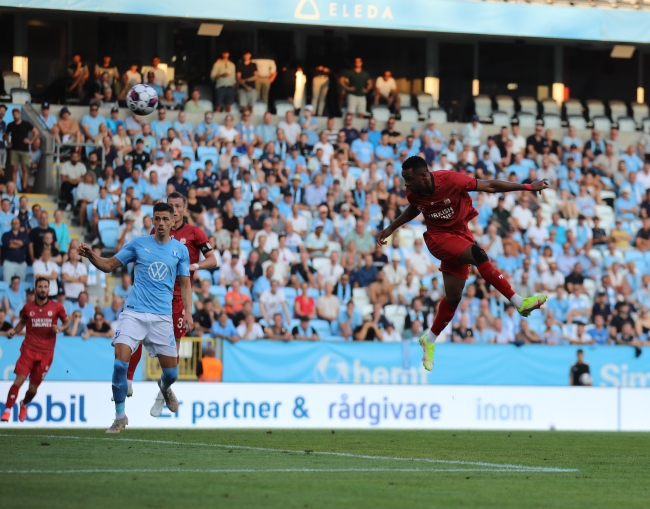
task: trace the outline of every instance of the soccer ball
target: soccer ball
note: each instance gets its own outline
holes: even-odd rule
[[[150,86],[145,84],[137,84],[127,93],[126,101],[128,108],[135,114],[143,116],[152,113],[156,108],[158,104],[158,96],[154,89]]]

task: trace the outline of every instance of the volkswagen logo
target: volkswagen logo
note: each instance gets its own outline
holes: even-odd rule
[[[152,280],[159,281],[163,280],[167,276],[168,268],[165,263],[161,262],[154,262],[148,267],[148,272],[149,276]]]

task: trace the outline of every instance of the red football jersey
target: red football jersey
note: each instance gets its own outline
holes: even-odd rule
[[[477,180],[460,173],[443,170],[431,173],[434,180],[434,192],[432,196],[424,197],[406,190],[406,197],[410,204],[416,207],[423,213],[428,232],[445,232],[466,230],[468,222],[478,215],[472,204],[472,200],[468,193],[475,190],[477,185]]]
[[[212,249],[207,236],[203,230],[195,226],[183,222],[180,228],[170,230],[170,236],[185,245],[188,250],[189,254],[190,265],[195,263],[199,263],[199,258],[201,251],[204,255]],[[180,282],[177,278],[174,288],[174,296],[181,296]],[[190,277],[193,278],[194,272],[190,270]],[[154,227],[151,232],[153,234],[156,232]]]
[[[33,350],[46,352],[53,351],[56,343],[56,334],[52,328],[58,324],[58,319],[64,320],[67,316],[63,306],[59,302],[48,299],[47,303],[42,307],[33,302],[26,303],[22,310],[20,315],[22,320],[26,322],[26,335],[23,344]]]

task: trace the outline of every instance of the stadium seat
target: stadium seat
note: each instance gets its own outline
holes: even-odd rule
[[[523,96],[519,97],[520,113],[527,113],[531,115],[536,118],[538,114],[538,103],[533,97]]]
[[[586,121],[584,117],[582,116],[574,116],[572,115],[567,118],[569,125],[574,126],[576,129],[581,130],[585,130],[586,128]]]
[[[325,257],[314,257],[312,260],[312,267],[318,272],[325,264],[329,262],[329,259]]]
[[[119,221],[115,220],[107,219],[103,219],[98,222],[98,230],[101,241],[105,248],[111,251],[114,251],[117,245],[118,237],[117,235],[119,226]]]
[[[262,101],[258,101],[254,104],[252,114],[255,115],[262,116],[267,112],[268,108],[267,104]]]
[[[285,100],[277,100],[274,105],[276,110],[276,115],[279,117],[285,117],[287,111],[295,111],[293,103],[289,101]]]
[[[509,127],[511,123],[511,116],[507,112],[501,111],[492,111],[492,123],[497,126],[504,126]]]
[[[214,111],[214,109],[212,101],[204,99],[200,99],[197,103],[207,111]]]
[[[428,119],[438,124],[442,124],[447,123],[448,119],[447,113],[444,109],[440,108],[435,108],[433,107],[428,110]]]
[[[650,118],[645,118],[647,119],[643,119],[642,124],[642,130],[645,134],[646,133],[650,132]]]
[[[220,284],[219,283],[220,274],[220,270],[216,270],[212,272],[213,283],[216,285]]]
[[[611,122],[609,118],[605,116],[599,116],[591,118],[593,121],[594,129],[597,129],[603,132],[608,132],[611,128]]]
[[[548,98],[541,101],[542,111],[543,115],[548,115],[548,114],[560,116],[560,109],[558,104],[553,98]]]
[[[363,173],[363,171],[360,167],[352,166],[350,167],[349,168],[349,173],[355,180],[361,178]]]
[[[19,289],[20,287],[20,291],[25,292],[28,290],[33,288],[34,286],[33,281],[22,281],[20,284]]]
[[[631,102],[632,115],[634,120],[638,125],[642,124],[644,119],[650,116],[650,112],[647,104],[643,103]]]
[[[621,117],[617,120],[619,131],[624,132],[632,132],[636,131],[636,124],[633,118],[629,117]]]
[[[198,276],[200,280],[202,280],[207,279],[208,281],[212,281],[212,274],[210,271],[201,269],[197,271]]]
[[[148,205],[144,204],[142,205],[141,206],[142,212],[146,215],[151,216],[149,217],[153,218],[153,205]]]
[[[340,243],[338,242],[329,242],[328,245],[328,255],[332,252],[336,252],[341,253],[342,251],[342,247]]]
[[[543,115],[544,127],[548,129],[556,129],[561,128],[561,117],[557,114],[548,114],[546,113]]]
[[[628,116],[628,110],[627,106],[624,101],[616,100],[610,100],[609,103],[611,120],[614,122],[618,122],[619,119]]]
[[[9,94],[12,89],[17,89],[21,88],[22,84],[21,78],[19,73],[11,71],[4,71],[2,74],[5,93]]]
[[[316,332],[321,338],[331,336],[331,329],[330,324],[327,320],[315,319],[310,321],[310,324]]]
[[[210,293],[218,297],[223,296],[226,294],[227,290],[224,286],[212,285],[209,290]]]
[[[383,122],[387,121],[391,116],[390,110],[387,106],[383,105],[371,105],[370,110],[371,116],[378,121]]]
[[[512,118],[515,113],[515,104],[514,100],[511,96],[505,95],[496,95],[497,110],[503,112],[508,115],[508,118]]]
[[[475,110],[475,114],[478,115],[481,121],[487,121],[491,117],[493,109],[492,105],[492,101],[489,96],[484,94],[480,94],[474,98]]]
[[[202,159],[207,156],[213,156],[218,157],[218,152],[216,148],[217,147],[212,146],[208,147],[209,146],[199,146],[196,153],[198,158]]]
[[[181,154],[183,158],[188,157],[193,161],[195,160],[195,156],[193,148],[190,146],[183,145],[181,148]]]
[[[316,301],[320,296],[321,294],[319,290],[315,288],[309,288],[307,294],[308,296],[314,298]]]
[[[4,292],[8,291],[10,287],[9,283],[8,283],[4,281],[0,281],[0,295]]]
[[[420,93],[416,95],[416,97],[418,110],[422,116],[426,116],[429,112],[431,108],[435,108],[436,106],[432,95],[427,93]]]
[[[520,112],[518,115],[518,119],[520,127],[529,128],[534,128],[536,124],[536,117],[532,114],[528,112]]]
[[[22,105],[31,102],[31,94],[28,89],[18,88],[10,89],[11,102],[16,105]]]
[[[410,94],[406,93],[399,93],[398,95],[400,99],[400,108],[411,107],[412,105],[412,98]]]
[[[644,255],[642,252],[635,250],[629,250],[624,252],[624,256],[626,263],[633,261],[633,262],[644,261]]]
[[[419,113],[415,108],[411,107],[400,107],[400,119],[405,122],[419,122]]]
[[[595,120],[595,117],[605,116],[605,106],[602,101],[598,100],[591,99],[586,101],[586,104],[588,112],[588,118],[591,120]]]
[[[583,117],[583,108],[580,100],[576,99],[568,99],[564,101],[564,107],[567,120],[571,117]]]

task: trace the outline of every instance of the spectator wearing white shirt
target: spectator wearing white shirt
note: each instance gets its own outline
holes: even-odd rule
[[[377,78],[375,82],[374,103],[375,105],[384,104],[388,106],[393,112],[397,112],[400,107],[400,98],[395,80],[392,76],[392,72],[389,70],[385,70],[383,75]]]
[[[284,133],[286,140],[289,145],[295,145],[297,142],[300,134],[302,130],[299,124],[294,121],[294,111],[287,111],[285,115],[285,120],[280,121],[278,125],[278,129],[281,129]]]
[[[581,138],[577,134],[576,127],[570,124],[567,136],[564,137],[562,141],[563,150],[566,152],[571,152],[571,146],[574,145],[578,148],[582,148],[584,144]]]
[[[153,72],[154,76],[154,83],[164,89],[168,83],[167,74],[165,70],[159,67],[161,62],[160,58],[157,56],[152,57],[152,69],[148,72]]]
[[[285,295],[283,292],[279,290],[279,283],[277,280],[273,279],[270,287],[262,292],[260,296],[260,311],[267,324],[273,323],[270,318],[279,313],[283,313],[286,320],[290,317]]]
[[[234,281],[238,281],[243,282],[245,277],[245,271],[243,266],[240,262],[239,255],[236,253],[232,253],[228,262],[221,265],[219,276],[219,286],[231,286]]]
[[[253,242],[253,247],[258,249],[259,245],[259,237],[263,235],[267,238],[263,248],[265,253],[270,254],[272,250],[279,248],[279,239],[278,234],[272,231],[273,224],[271,218],[267,217],[263,223],[263,229],[256,233]]]
[[[238,135],[238,131],[233,125],[233,119],[232,115],[227,115],[225,118],[224,124],[219,126],[217,133],[217,138],[223,141],[228,142],[234,142]]]
[[[383,271],[385,275],[386,281],[395,287],[399,286],[406,278],[407,270],[405,266],[400,265],[401,257],[398,253],[394,253],[391,259],[391,263],[384,266]]]
[[[321,289],[325,287],[326,283],[330,283],[335,286],[338,283],[341,276],[344,272],[344,269],[339,262],[339,252],[333,251],[330,255],[329,260],[322,265],[318,271],[318,284]]]
[[[322,151],[321,163],[324,162],[330,163],[331,159],[334,154],[334,148],[332,144],[328,140],[326,131],[321,131],[319,135],[319,140],[314,146],[313,151],[315,154],[318,149],[321,149]]]
[[[406,261],[408,270],[415,275],[421,278],[436,271],[436,267],[427,251],[423,250],[423,240],[420,238],[416,238],[414,242],[414,249],[410,252]]]
[[[385,323],[381,341],[385,343],[391,343],[393,342],[398,343],[403,341],[402,337],[399,333],[395,328],[393,322],[389,321]]]
[[[526,140],[520,133],[520,128],[518,124],[516,124],[511,127],[512,134],[507,137],[512,141],[512,153],[515,154],[520,153],[523,155],[526,148]]]
[[[538,214],[536,220],[536,224],[529,227],[526,232],[526,239],[529,243],[531,241],[535,248],[539,249],[549,238],[549,233],[548,228],[542,226],[543,218],[541,214]]]
[[[487,142],[479,146],[478,155],[483,154],[487,151],[490,155],[490,160],[496,164],[501,161],[502,158],[501,153],[496,143],[494,136],[490,135],[487,139]]]
[[[262,264],[262,268],[265,274],[269,266],[273,267],[274,271],[273,272],[272,281],[277,281],[284,287],[287,283],[288,274],[290,270],[290,266],[283,264],[279,259],[279,252],[277,247],[270,252],[270,258]]]
[[[469,143],[472,149],[476,149],[480,146],[481,142],[482,126],[479,122],[479,118],[478,115],[473,115],[470,123],[466,124],[462,131],[463,140],[464,144]]]
[[[150,181],[150,174],[153,170],[157,173],[159,181],[166,184],[174,175],[174,169],[171,163],[166,162],[164,154],[162,151],[157,151],[156,156],[155,163],[149,166],[144,172],[143,176],[145,180]],[[132,156],[128,155],[124,158],[131,158],[132,161]]]
[[[286,219],[285,223],[291,223],[294,232],[302,237],[306,236],[307,230],[307,221],[304,215],[300,211],[300,206],[297,202],[292,205],[292,215]]]
[[[256,323],[255,317],[252,313],[247,315],[243,322],[242,321],[236,329],[239,336],[242,340],[254,340],[263,339],[265,336],[260,324]]]
[[[498,317],[494,319],[494,339],[490,340],[490,343],[503,344],[508,344],[514,342],[514,334],[512,330],[508,329],[504,329],[502,319]]]
[[[61,270],[66,299],[72,302],[76,302],[81,292],[86,290],[86,285],[88,277],[88,273],[85,264],[80,261],[80,257],[76,248],[69,251],[69,260],[63,264]]]
[[[511,212],[511,217],[514,221],[516,225],[522,233],[528,229],[529,227],[533,225],[534,221],[532,211],[528,208],[529,200],[528,196],[524,195],[520,201],[520,203],[513,208]]]
[[[334,236],[338,241],[342,243],[348,234],[353,231],[356,225],[356,219],[353,214],[350,213],[350,206],[346,203],[342,203],[340,210],[340,214],[333,220],[334,230]]]
[[[43,278],[48,279],[50,283],[49,290],[49,297],[56,297],[58,292],[58,285],[57,281],[59,276],[60,268],[51,258],[51,250],[48,248],[44,248],[41,254],[41,258],[34,261],[33,265],[34,281],[35,281],[39,278]]]
[[[256,58],[251,61],[257,65],[257,78],[255,83],[255,87],[257,92],[257,97],[263,102],[268,105],[270,87],[277,77],[277,68],[276,63],[273,59],[267,58]]]
[[[558,269],[557,263],[553,258],[548,262],[549,266],[549,269],[541,274],[540,278],[541,282],[542,289],[546,291],[552,292],[556,290],[559,286],[563,286],[565,282],[565,277]]]

